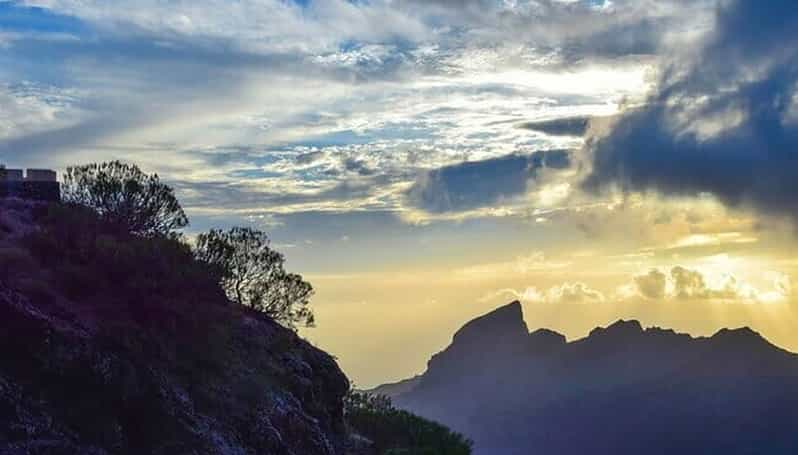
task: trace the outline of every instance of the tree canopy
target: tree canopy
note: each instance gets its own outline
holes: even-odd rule
[[[154,235],[168,235],[188,225],[188,219],[175,195],[172,188],[161,182],[157,174],[146,174],[135,165],[114,161],[68,168],[63,178],[62,195],[64,202],[77,204],[91,208],[99,214],[102,219],[131,233],[149,236]]]
[[[235,227],[227,231],[212,230],[197,237],[195,252],[197,259],[207,263],[218,274],[222,286],[230,299],[235,302],[262,312],[289,328],[294,328],[298,325],[313,326],[314,317],[308,303],[313,293],[313,287],[299,275],[286,272],[284,265],[285,259],[282,254],[272,249],[267,235],[262,231],[245,227]]]
[[[236,227],[226,231],[214,230],[198,235],[193,256],[211,269],[229,299],[236,303],[261,311],[285,326],[294,329],[299,325],[312,326],[315,318],[308,305],[314,288],[299,275],[287,272],[284,267],[285,257],[271,248],[268,236],[263,232],[249,228]],[[148,237],[166,237],[174,235],[176,231],[188,225],[188,219],[171,187],[161,182],[157,174],[146,174],[134,164],[112,161],[68,168],[63,179],[63,201],[94,210],[102,222],[122,232]]]

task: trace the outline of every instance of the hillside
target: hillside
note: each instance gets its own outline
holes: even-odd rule
[[[543,329],[529,333],[518,301],[466,324],[453,338],[451,345],[430,359],[426,373],[401,388],[381,388],[382,393],[398,390],[392,397],[399,406],[448,425],[474,439],[477,454],[494,455],[540,453],[574,454],[597,453],[764,454],[798,454],[798,356],[775,347],[751,329],[721,330],[712,337],[698,338],[658,328],[644,328],[636,321],[620,321],[608,327],[594,329],[587,338],[570,342],[557,333]]]
[[[341,453],[346,437],[342,400],[350,385],[333,358],[262,315],[228,303],[217,286],[206,279],[185,249],[178,242],[130,238],[106,232],[92,215],[81,210],[5,199],[0,207],[0,391],[0,453],[9,454],[133,454],[286,454],[329,455]]]
[[[330,355],[314,347],[264,313],[235,303],[226,295],[214,266],[195,257],[196,250],[176,235],[138,236],[100,218],[94,210],[78,205],[0,198],[0,455],[120,454],[269,455],[383,455],[388,453],[470,455],[470,441],[443,426],[395,408],[387,401],[350,391],[349,381]]]

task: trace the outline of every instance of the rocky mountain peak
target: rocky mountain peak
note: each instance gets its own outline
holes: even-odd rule
[[[527,344],[532,352],[547,352],[566,345],[567,341],[565,336],[557,332],[547,329],[539,329],[529,334]]]
[[[754,349],[771,345],[762,335],[748,327],[743,327],[734,329],[723,328],[714,334],[710,339],[711,342],[739,350],[746,349]]]
[[[762,336],[760,334],[749,327],[735,328],[737,329],[722,328],[711,337],[717,339],[725,338],[744,339],[749,338],[762,339]]]
[[[644,331],[639,321],[635,320],[620,320],[605,328],[600,327],[593,329],[590,333],[589,338],[600,337],[619,339],[626,339],[626,338],[642,334]]]
[[[524,321],[522,307],[519,301],[514,301],[468,323],[455,333],[452,344],[489,343],[504,340],[511,340],[525,338],[528,333],[527,325]]]

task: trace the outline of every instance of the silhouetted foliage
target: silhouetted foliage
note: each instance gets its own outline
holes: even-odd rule
[[[406,411],[397,409],[392,404],[390,398],[383,396],[352,391],[345,397],[344,408],[346,421],[353,431],[373,442],[375,450],[381,455],[470,455],[472,443],[461,435],[440,424],[424,419]]]
[[[224,453],[233,445],[235,452],[312,454],[329,453],[329,442],[345,437],[340,403],[349,384],[333,359],[266,317],[239,305],[230,305],[216,273],[195,257],[192,249],[180,236],[137,236],[110,223],[86,206],[0,199],[0,356],[3,360],[0,389],[0,447],[11,447],[12,452],[27,453]],[[196,432],[198,420],[206,431]]]
[[[175,196],[172,188],[161,182],[157,174],[145,174],[136,165],[114,161],[68,168],[63,178],[62,195],[64,202],[85,206],[95,210],[103,220],[129,232],[142,235],[168,235],[188,225],[188,219]]]
[[[295,329],[298,324],[312,326],[314,322],[313,314],[309,307],[309,301],[314,292],[312,286],[299,275],[286,272],[284,268],[284,255],[270,248],[270,241],[264,232],[249,228],[236,227],[227,231],[213,230],[198,236],[195,251],[196,257],[210,266],[218,274],[221,283],[229,298],[239,304],[261,311],[287,327]]]
[[[146,304],[140,298],[156,294],[167,299],[173,296],[183,299],[195,299],[200,296],[213,296],[217,302],[222,295],[214,276],[205,264],[196,260],[189,245],[178,238],[168,236],[142,237],[118,230],[116,225],[107,221],[87,207],[53,204],[46,209],[39,222],[41,229],[32,232],[25,239],[28,249],[41,264],[55,271],[53,278],[64,286],[67,295],[79,293],[82,299],[95,294],[111,294],[122,300]]]

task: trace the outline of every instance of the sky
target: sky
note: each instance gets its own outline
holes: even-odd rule
[[[136,0],[0,0],[0,161],[11,167],[48,167],[62,171],[66,166],[117,159],[135,163],[173,186],[191,220],[188,236],[212,227],[251,226],[267,231],[291,270],[303,274],[317,289],[313,301],[318,327],[300,332],[316,345],[332,353],[356,385],[367,387],[423,373],[428,358],[448,344],[454,331],[470,319],[510,301],[521,300],[529,328],[549,327],[576,339],[621,317],[706,337],[722,327],[751,326],[779,346],[798,352],[798,298],[791,285],[797,273],[798,185],[798,10],[791,0],[355,0]]]

